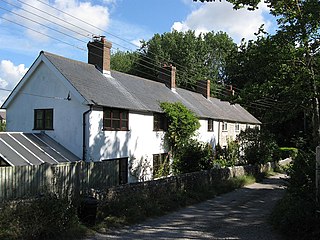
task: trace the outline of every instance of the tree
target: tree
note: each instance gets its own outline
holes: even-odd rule
[[[174,31],[173,32],[161,34],[156,34],[148,41],[142,41],[142,46],[139,51],[133,53],[118,53],[113,55],[111,61],[111,66],[113,69],[136,75],[150,79],[157,80],[159,76],[159,71],[163,71],[162,69],[163,65],[174,65],[177,69],[176,81],[178,86],[192,90],[196,90],[198,81],[207,79],[211,80],[213,93],[219,83],[224,83],[226,78],[225,71],[227,56],[237,49],[236,45],[230,37],[225,33],[221,32],[215,33],[211,32],[197,36],[193,31],[182,32]]]
[[[118,52],[112,54],[110,63],[111,65],[111,69],[121,72],[127,73],[130,74],[134,74],[136,71],[137,65],[136,67],[138,60],[139,62],[139,54],[136,52],[132,52],[126,51],[128,52],[116,51]]]
[[[279,28],[277,32],[272,38],[278,47],[289,45],[292,52],[291,58],[286,61],[281,62],[281,66],[285,69],[285,76],[290,73],[296,79],[287,87],[302,86],[305,91],[305,101],[302,101],[307,110],[311,108],[313,140],[316,144],[320,144],[320,126],[319,103],[319,95],[318,91],[319,85],[319,57],[320,43],[319,39],[320,35],[320,3],[316,0],[299,0],[295,1],[281,0],[265,0],[264,2],[269,6],[271,14],[277,18]],[[250,10],[258,9],[259,0],[227,0],[232,3],[235,9],[246,7]],[[202,1],[213,2],[210,0],[199,0]],[[283,76],[277,79],[283,81]],[[253,70],[251,73],[254,74]]]
[[[181,103],[171,103],[165,102],[160,105],[164,112],[168,121],[168,129],[165,135],[165,142],[167,146],[171,151],[173,158],[172,168],[174,173],[184,173],[198,171],[211,168],[213,161],[213,153],[212,148],[209,144],[200,142],[193,138],[200,126],[199,121],[195,114],[188,109]]]

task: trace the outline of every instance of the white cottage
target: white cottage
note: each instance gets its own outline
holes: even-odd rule
[[[120,170],[122,174],[122,182],[152,178],[152,170],[167,153],[163,145],[163,117],[159,102],[180,102],[198,115],[200,119],[199,139],[210,143],[213,147],[217,144],[226,145],[228,139],[233,139],[240,131],[248,126],[254,126],[262,124],[238,104],[233,105],[210,97],[210,82],[207,83],[207,88],[204,94],[193,92],[175,86],[175,68],[171,67],[169,76],[163,74],[160,82],[150,80],[110,70],[110,52],[111,44],[102,37],[88,43],[88,60],[89,64],[69,59],[46,52],[42,52],[2,106],[7,112],[7,131],[40,134],[44,134],[59,143],[80,159],[87,161],[105,161],[120,160]],[[139,169],[141,165],[146,166]]]

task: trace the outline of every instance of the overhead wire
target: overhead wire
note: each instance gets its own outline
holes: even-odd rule
[[[91,24],[79,18],[75,17],[68,13],[59,9],[40,0],[36,0],[39,2],[46,5],[75,19],[90,26],[110,35],[120,40],[135,46],[138,47],[135,44],[117,36],[117,35],[110,33]],[[79,47],[75,45],[43,33],[41,32],[8,19],[1,17],[1,18],[18,25],[33,31],[60,42],[84,51],[88,51],[86,49]],[[68,34],[53,28],[47,26],[34,20],[13,12],[7,9],[0,7],[2,9],[10,12],[18,16],[23,18],[57,32],[73,39],[86,43],[88,43],[80,39],[74,37]],[[49,20],[36,14],[3,0],[0,0],[6,3],[11,5],[36,16],[47,21],[57,25],[68,30],[85,37],[90,38],[89,36],[78,32],[74,30],[57,23]],[[55,16],[47,12],[37,8],[29,4],[23,2],[19,0],[16,0],[19,2],[33,8],[59,20],[63,21],[62,19]],[[225,97],[229,97],[230,95],[223,92],[227,89],[222,89],[216,88],[213,92],[217,94]],[[81,27],[66,21],[63,22],[68,24],[84,31],[88,31]],[[160,72],[153,68],[140,63],[138,64],[151,70]],[[150,74],[136,69],[136,71],[152,77],[153,79],[154,76]],[[251,103],[260,106],[265,106],[271,107],[266,103],[261,103],[259,104],[255,103]],[[201,84],[205,84],[200,81],[196,84],[199,84],[198,88],[204,89],[204,85],[201,86]],[[132,50],[119,44],[112,42],[114,44],[125,49]],[[157,65],[151,64],[157,68]],[[169,76],[169,74],[163,73],[165,75]],[[181,64],[176,64],[173,62],[176,66]],[[93,33],[90,34],[94,35]],[[167,59],[162,58],[165,60]],[[147,63],[150,64],[150,62]]]
[[[108,34],[121,40],[137,47],[137,45],[133,44],[133,43],[126,40],[106,31],[95,26],[94,25],[74,16],[45,2],[38,0],[37,1],[45,5],[75,19],[79,21],[97,29]],[[150,61],[146,61],[144,58],[148,59],[153,60],[153,59],[147,56],[143,55],[143,58],[140,58],[137,64],[146,68],[152,71],[158,72],[159,73],[160,72],[159,67],[159,66],[152,63],[150,65]],[[14,5],[6,1],[2,0],[0,0],[4,2],[36,16],[47,21],[57,25],[82,36],[90,38],[89,36],[80,33],[64,26],[55,22],[49,20],[16,5]],[[84,31],[88,31],[88,30],[59,18],[56,16],[33,6],[20,0],[17,0],[17,1],[34,9],[41,12],[70,25]],[[49,27],[44,25],[42,25],[54,31],[56,31],[69,37],[73,37],[68,34],[63,33],[60,31]],[[122,48],[129,50],[132,50],[115,42],[111,42],[114,44]],[[167,71],[166,69],[162,69],[161,71],[163,75],[165,75],[170,76]],[[155,66],[156,68],[151,67],[141,63],[140,61],[142,61],[148,64],[149,65]],[[179,65],[184,68],[186,67],[171,61],[174,65],[179,66]],[[153,78],[156,76],[142,72],[146,75],[150,76]],[[96,34],[92,33],[91,33],[92,36]],[[83,40],[77,39],[78,40],[84,42]],[[163,59],[168,61],[167,59],[161,58]],[[181,71],[178,68],[177,71]],[[32,20],[30,21],[37,22],[33,20]],[[187,78],[187,80],[190,79],[191,78]],[[138,71],[136,72],[140,72],[142,71]]]

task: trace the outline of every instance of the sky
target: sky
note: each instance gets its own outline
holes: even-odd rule
[[[238,44],[244,37],[246,41],[256,38],[254,34],[263,23],[266,31],[271,33],[276,30],[276,21],[269,13],[269,8],[261,2],[257,11],[249,11],[245,9],[233,10],[232,5],[224,0],[209,3],[193,2],[193,0],[68,0],[0,0],[0,105],[4,101],[10,92],[24,75],[42,50],[84,62],[87,62],[87,42],[91,40],[93,35],[103,35],[113,43],[112,51],[133,51],[138,48],[141,40],[150,40],[156,33],[160,34],[174,30],[181,31],[194,30],[196,34],[204,33],[212,31],[216,32],[221,31],[226,32]]]

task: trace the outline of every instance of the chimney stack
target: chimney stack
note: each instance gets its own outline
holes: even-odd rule
[[[197,82],[197,92],[202,94],[202,95],[208,99],[210,99],[210,91],[211,89],[210,84],[210,80],[201,80]]]
[[[162,82],[166,84],[172,91],[175,91],[176,89],[176,67],[175,67],[171,65],[170,66],[164,65],[160,71],[159,74],[159,78],[160,82]]]
[[[112,43],[107,41],[105,37],[106,36],[95,36],[97,37],[93,37],[93,41],[88,43],[87,45],[88,49],[88,63],[91,64],[95,65],[103,74],[107,74],[110,75],[110,52],[112,45]]]

